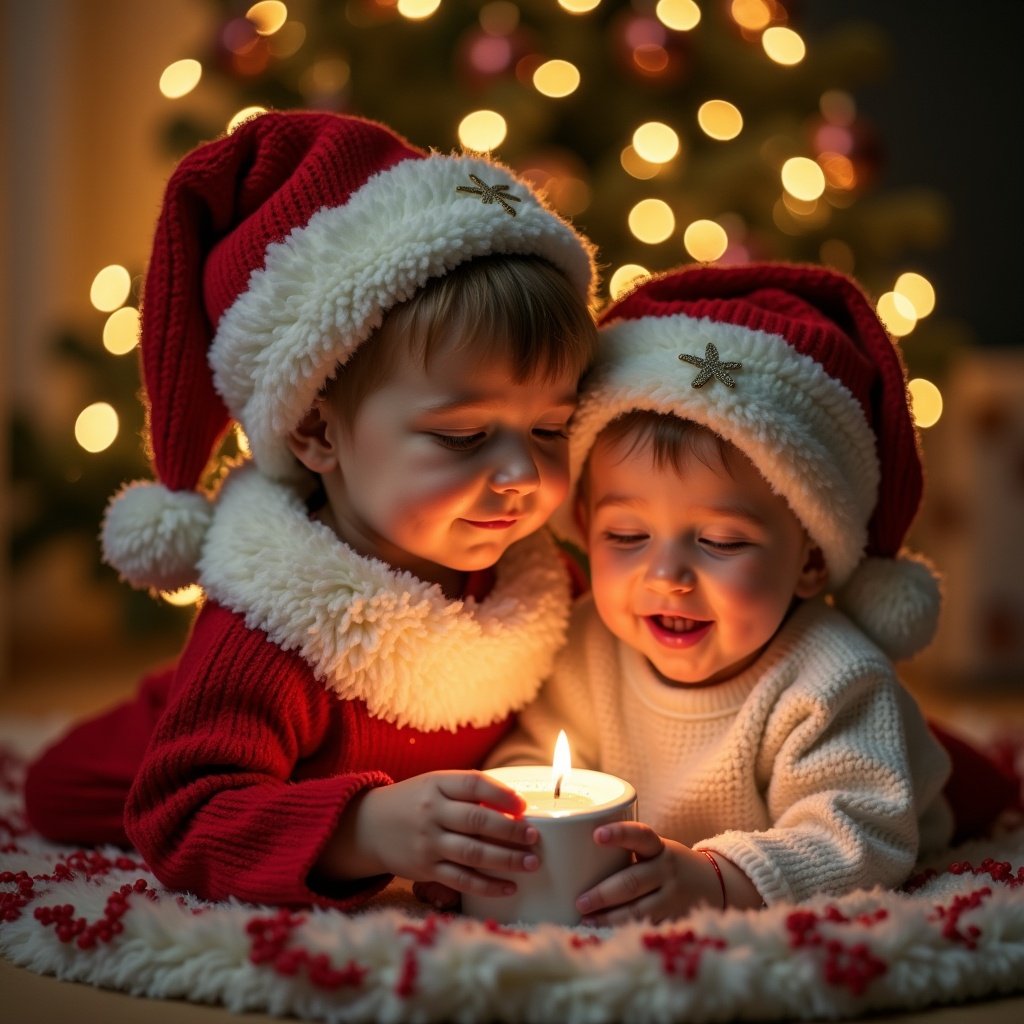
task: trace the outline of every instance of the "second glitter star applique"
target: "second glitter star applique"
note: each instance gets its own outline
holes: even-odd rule
[[[490,205],[497,202],[508,215],[515,217],[517,212],[511,204],[513,202],[521,202],[521,197],[507,193],[510,187],[508,184],[488,185],[473,173],[468,175],[476,187],[461,185],[456,187],[456,191],[478,195],[484,205]]]
[[[726,361],[721,361],[717,348],[714,344],[708,342],[704,358],[689,354],[679,354],[678,359],[700,368],[700,371],[690,384],[694,388],[701,388],[714,378],[730,388],[735,388],[736,382],[728,371],[742,369],[742,364],[738,362]]]

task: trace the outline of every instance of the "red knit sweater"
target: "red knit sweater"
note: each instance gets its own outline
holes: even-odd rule
[[[510,724],[511,713],[533,697],[565,636],[570,592],[553,541],[541,533],[515,544],[492,570],[469,574],[462,599],[446,599],[439,589],[356,553],[310,519],[299,494],[243,466],[221,487],[200,572],[207,598],[175,669],[149,676],[134,699],[76,727],[30,765],[25,787],[26,813],[41,834],[57,841],[87,844],[134,843],[163,884],[215,900],[231,896],[255,902],[349,905],[382,887],[386,877],[342,884],[310,874],[350,799],[361,790],[435,770],[477,767]]]
[[[343,701],[317,681],[304,661],[269,642],[264,633],[246,628],[242,617],[210,602],[199,614],[173,683],[168,704],[148,748],[127,803],[124,830],[163,884],[214,900],[232,896],[255,902],[349,905],[384,887],[386,877],[340,886],[309,875],[349,800],[359,791],[433,770],[478,764],[509,726],[509,718],[487,727],[428,732],[395,726],[369,715],[362,701]]]

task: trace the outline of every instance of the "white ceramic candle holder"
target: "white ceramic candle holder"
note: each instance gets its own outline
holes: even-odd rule
[[[462,900],[463,911],[473,917],[504,923],[533,923],[548,922],[570,925],[581,923],[574,901],[583,892],[630,863],[630,852],[616,848],[599,846],[593,840],[594,829],[603,824],[636,819],[636,792],[631,784],[610,774],[575,768],[564,778],[559,799],[553,798],[551,765],[528,765],[489,769],[486,773],[516,790],[528,802],[524,817],[540,834],[535,849],[541,862],[538,870],[507,875],[518,886],[515,895],[489,898],[464,893]]]

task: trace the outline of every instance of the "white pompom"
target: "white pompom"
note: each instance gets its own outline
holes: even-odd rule
[[[925,648],[934,637],[941,605],[941,586],[938,574],[932,565],[920,555],[903,552],[896,558],[867,557],[860,563],[848,582],[835,594],[835,603],[891,658],[898,660],[910,657]]]
[[[212,507],[205,497],[194,491],[171,491],[161,483],[140,481],[126,485],[109,502],[102,525],[101,538],[104,560],[118,571],[122,579],[139,589],[175,590],[197,581],[197,565],[212,516]]]

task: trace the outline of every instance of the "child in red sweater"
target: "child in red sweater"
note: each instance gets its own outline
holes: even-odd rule
[[[58,842],[134,844],[164,884],[210,898],[347,907],[380,890],[392,874],[489,895],[509,890],[490,872],[533,869],[532,831],[516,817],[521,798],[472,770],[507,729],[512,714],[533,697],[565,635],[569,582],[543,525],[568,489],[567,423],[594,344],[591,247],[504,167],[481,158],[422,153],[381,125],[337,114],[268,113],[186,156],[168,184],[146,281],[141,348],[157,483],[127,485],[111,502],[103,526],[104,557],[136,587],[171,589],[198,580],[206,596],[176,667],[145,679],[137,698],[75,728],[31,766],[26,784],[27,812],[36,829]],[[212,451],[233,420],[245,429],[253,459],[229,471],[213,502],[198,488]]]

